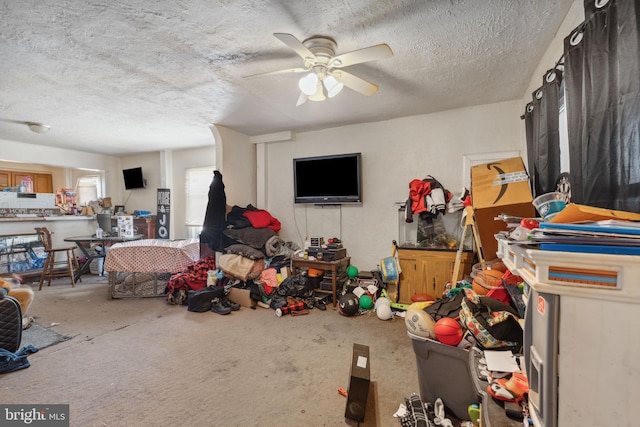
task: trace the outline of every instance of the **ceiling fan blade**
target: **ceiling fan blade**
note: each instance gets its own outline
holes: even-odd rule
[[[303,104],[308,100],[308,96],[305,94],[301,92],[296,103],[296,106],[299,106]]]
[[[353,51],[336,56],[332,59],[329,65],[332,68],[339,68],[375,60],[382,59],[393,56],[393,53],[390,47],[386,43],[377,45]]]
[[[0,118],[0,121],[5,122],[23,125],[25,125],[32,131],[36,133],[44,133],[48,132],[51,128],[51,126],[43,123],[30,121],[26,121]]]
[[[289,68],[291,69],[286,69],[268,72],[251,75],[243,77],[243,78],[248,79],[259,77],[267,76],[270,75],[274,75],[290,73],[298,73],[309,72],[309,68]]]
[[[19,120],[8,119],[4,119],[0,118],[0,121],[11,123],[20,124],[26,124],[31,123],[31,122]]]
[[[306,60],[311,60],[311,61],[315,59],[315,55],[301,42],[297,38],[290,34],[284,33],[274,33],[274,36],[277,38],[293,50],[301,57]]]
[[[378,89],[378,86],[361,78],[354,75],[343,70],[337,70],[330,73],[337,81],[343,84],[347,87],[361,94],[366,96],[370,96],[376,93]]]

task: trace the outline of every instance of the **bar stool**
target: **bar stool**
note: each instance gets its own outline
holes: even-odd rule
[[[40,279],[39,290],[42,289],[45,278],[48,280],[47,286],[50,286],[52,277],[70,277],[71,283],[74,288],[75,282],[76,275],[81,282],[81,277],[77,274],[79,271],[79,264],[74,252],[74,246],[54,248],[52,245],[52,233],[45,227],[36,227],[35,229],[47,255]],[[58,253],[66,253],[66,259],[55,259]],[[65,268],[54,268],[63,264]]]

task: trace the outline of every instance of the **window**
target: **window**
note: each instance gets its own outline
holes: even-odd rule
[[[92,201],[98,201],[102,196],[101,176],[97,175],[89,175],[78,178],[76,186],[77,200],[78,206],[87,206]]]
[[[189,230],[189,237],[196,237],[201,231],[208,202],[208,195],[209,187],[213,179],[213,172],[216,166],[207,166],[209,167],[192,168],[186,169],[185,180],[185,193],[186,197],[185,210],[185,216],[186,224]]]

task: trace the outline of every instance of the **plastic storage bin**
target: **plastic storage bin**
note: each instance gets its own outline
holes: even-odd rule
[[[479,398],[475,391],[469,367],[469,350],[443,344],[439,342],[418,336],[407,332],[412,341],[413,347],[416,357],[420,394],[422,401],[434,403],[437,398],[441,398],[446,408],[460,420],[469,420],[468,405],[479,403]]]

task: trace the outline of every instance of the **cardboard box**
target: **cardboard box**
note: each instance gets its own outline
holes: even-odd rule
[[[507,229],[506,222],[494,219],[501,214],[530,218],[536,215],[532,202],[533,199],[528,175],[523,161],[520,157],[516,157],[474,166],[471,169],[471,190],[474,213],[485,260],[490,260],[496,258],[498,244],[494,234]]]
[[[232,287],[227,297],[232,301],[241,305],[242,307],[253,308],[255,305],[253,301],[250,297],[250,290],[246,289],[234,288]]]
[[[352,361],[350,371],[350,377],[345,414],[345,418],[361,422],[364,420],[369,391],[370,381],[370,373],[369,350],[369,346],[354,343],[353,348]]]

